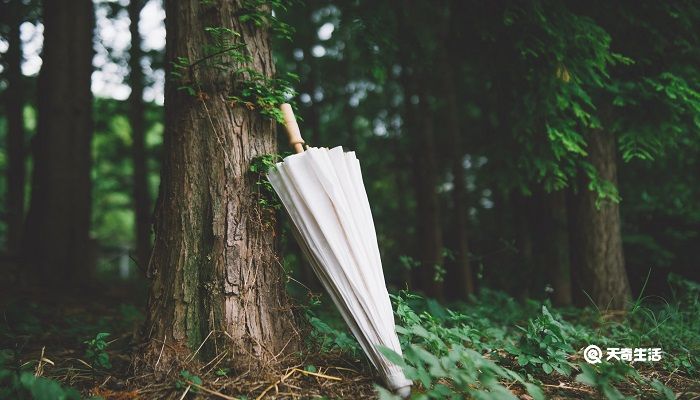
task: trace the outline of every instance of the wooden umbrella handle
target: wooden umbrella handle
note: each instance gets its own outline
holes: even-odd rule
[[[300,153],[304,151],[303,145],[305,143],[301,136],[300,130],[293,112],[291,105],[287,103],[283,103],[285,104],[281,104],[280,109],[283,115],[284,123],[289,141],[289,143],[296,153]]]

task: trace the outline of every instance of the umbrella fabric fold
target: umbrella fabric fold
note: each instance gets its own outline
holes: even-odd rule
[[[312,267],[371,362],[378,371],[390,389],[405,393],[410,389],[411,381],[406,379],[401,368],[391,362],[380,353],[378,346],[386,346],[401,355],[401,350],[395,328],[392,308],[386,287],[374,224],[361,173],[360,164],[354,152],[344,152],[340,146],[332,149],[322,148],[309,148],[305,151],[287,157],[268,173],[269,180],[291,218],[295,236]]]

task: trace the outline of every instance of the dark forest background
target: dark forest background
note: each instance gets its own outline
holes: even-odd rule
[[[698,280],[694,251],[698,244],[698,160],[697,33],[692,29],[696,11],[681,4],[599,5],[583,7],[561,4],[529,4],[407,3],[399,13],[391,3],[309,2],[280,11],[282,20],[296,31],[289,38],[274,38],[278,76],[291,81],[305,138],[311,146],[341,146],[356,150],[362,161],[389,281],[396,287],[412,286],[438,297],[461,299],[480,287],[498,288],[519,297],[553,297],[565,305],[581,295],[587,264],[623,265],[634,295],[639,294],[648,274],[647,294],[666,294],[666,277],[672,273]],[[163,126],[162,104],[140,98],[163,73],[163,53],[153,49],[112,52],[99,30],[79,49],[101,66],[84,65],[84,80],[105,68],[119,70],[110,79],[121,79],[133,91],[126,101],[99,95],[86,99],[93,119],[82,151],[84,175],[89,198],[83,207],[70,207],[89,229],[89,241],[74,251],[87,255],[88,273],[111,273],[128,264],[129,276],[140,276],[136,265],[144,263],[150,242],[153,203],[157,197]],[[39,167],[35,137],[42,124],[36,108],[52,94],[42,90],[41,76],[21,74],[22,58],[19,26],[42,26],[41,8],[37,2],[3,2],[3,112],[1,117],[2,221],[0,231],[7,260],[20,257],[23,239],[30,246],[55,246],[43,258],[65,245],[41,244],[27,215],[33,207],[32,184]],[[129,3],[104,2],[94,4],[101,20],[112,18],[128,26]],[[614,241],[618,229],[624,255],[582,253],[606,251],[589,242]],[[297,273],[305,271],[297,257],[287,256]],[[613,210],[598,222],[589,217],[607,208]],[[597,209],[582,209],[581,201],[595,201]],[[66,156],[78,150],[62,142]]]
[[[697,252],[700,242],[700,8],[695,2],[623,2],[323,1],[285,2],[276,0],[253,5],[275,10],[263,21],[245,21],[270,27],[276,72],[276,95],[286,94],[295,106],[303,137],[310,146],[340,146],[358,152],[373,213],[388,286],[392,292],[406,290],[436,300],[435,307],[474,303],[485,293],[500,293],[526,305],[533,301],[564,309],[629,310],[646,298],[654,307],[675,297],[677,281],[691,286],[700,280]],[[158,199],[164,140],[163,84],[167,90],[192,90],[174,83],[179,60],[166,59],[164,47],[150,46],[144,27],[163,26],[160,1],[66,1],[0,0],[0,236],[3,291],[35,290],[60,296],[118,290],[117,299],[144,299],[153,238],[154,205]],[[287,218],[279,211],[281,230],[277,245],[290,278],[286,289],[299,300],[323,291],[286,229]],[[279,129],[279,153],[289,153]]]

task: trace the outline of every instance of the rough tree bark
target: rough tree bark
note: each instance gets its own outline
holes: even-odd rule
[[[93,130],[91,81],[92,67],[92,38],[94,23],[94,14],[92,0],[57,0],[43,2],[44,44],[42,57],[43,62],[38,81],[38,120],[37,133],[33,143],[34,164],[32,180],[32,195],[22,247],[25,262],[32,266],[36,276],[51,283],[50,287],[65,291],[66,286],[87,280],[90,271],[89,232],[91,213],[90,177],[91,157],[90,144]]]
[[[140,13],[145,3],[143,0],[131,0],[128,7],[130,22],[131,43],[129,64],[130,68],[129,83],[131,90],[129,101],[129,118],[132,136],[132,158],[134,166],[133,183],[134,208],[136,219],[136,261],[145,268],[149,260],[151,249],[151,203],[148,186],[148,176],[145,137],[145,124],[144,115],[145,107],[143,99],[144,81],[144,76],[141,64],[142,59],[141,38],[138,28]]]
[[[7,181],[6,213],[7,233],[7,239],[6,248],[9,254],[14,256],[19,254],[24,220],[25,164],[25,134],[23,113],[24,101],[22,86],[22,74],[21,70],[22,50],[20,36],[20,26],[22,22],[22,10],[24,6],[20,1],[8,4],[3,4],[2,9],[5,13],[9,30],[7,37],[8,41],[8,47],[5,57],[7,88],[4,94],[5,111],[7,120],[6,150],[8,159],[8,164],[6,173]]]
[[[581,287],[600,309],[625,309],[631,296],[631,292],[625,267],[620,227],[619,204],[611,201],[602,201],[599,208],[596,206],[597,193],[586,189],[588,183],[581,177],[578,192],[571,201],[571,227],[572,263]],[[589,161],[597,170],[601,178],[617,185],[617,158],[615,136],[601,130],[595,130],[588,136],[588,145]]]
[[[223,53],[207,60],[230,66],[225,69],[207,67],[204,61],[189,69],[188,82],[176,82],[170,79],[166,85],[164,159],[160,191],[155,217],[155,242],[149,270],[152,281],[149,297],[145,330],[147,342],[141,365],[160,371],[167,371],[186,356],[196,354],[196,358],[208,360],[212,353],[226,351],[234,361],[236,370],[257,369],[276,362],[277,358],[296,349],[298,339],[291,310],[285,296],[282,268],[277,259],[275,249],[274,212],[258,205],[256,178],[248,170],[254,157],[277,152],[273,121],[263,118],[258,111],[234,104],[228,98],[240,88],[241,76],[233,71],[241,67]],[[240,1],[167,0],[165,4],[167,33],[166,59],[169,65],[179,57],[185,57],[191,65],[208,56],[212,42],[204,28],[217,27],[237,32],[240,36],[232,40],[246,45],[244,50],[250,57],[249,66],[269,77],[275,72],[267,29],[239,22],[238,17],[242,9]],[[197,91],[196,97],[176,88],[187,83]],[[195,353],[201,343],[206,344]]]

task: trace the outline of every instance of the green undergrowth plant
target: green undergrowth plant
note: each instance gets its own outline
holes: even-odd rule
[[[583,327],[577,327],[576,333],[584,338],[581,343],[598,344],[601,348],[612,347],[640,347],[644,348],[655,347],[662,349],[663,357],[654,368],[660,368],[669,373],[680,374],[692,377],[698,376],[700,369],[700,311],[700,285],[672,273],[667,280],[673,296],[668,299],[652,296],[645,297],[641,295],[633,302],[628,313],[623,319],[599,320],[596,329],[587,329]],[[591,325],[590,321],[585,325]]]
[[[662,400],[672,400],[677,398],[672,390],[656,378],[647,378],[643,376],[633,367],[629,364],[623,363],[601,363],[593,365],[584,363],[578,365],[580,372],[575,378],[576,381],[596,389],[608,400],[632,400],[640,398],[652,398]],[[629,394],[624,394],[615,386],[633,382],[633,386],[628,385],[627,390],[633,392]]]
[[[420,301],[420,297],[404,292],[401,294],[392,296],[398,320],[397,329],[402,346],[403,357],[387,348],[380,349],[389,360],[402,367],[407,377],[419,385],[411,398],[420,399],[456,399],[468,397],[488,399],[517,399],[515,395],[503,385],[502,380],[522,385],[534,399],[544,399],[543,392],[536,384],[527,380],[516,372],[501,366],[488,357],[489,353],[483,354],[475,349],[483,350],[487,347],[481,344],[482,331],[471,325],[470,316],[448,310],[431,313],[427,311],[417,312],[409,305],[408,301]],[[378,389],[381,398],[387,399],[396,397],[382,389]],[[426,302],[427,307],[438,307],[435,303]]]
[[[111,335],[108,333],[102,332],[97,334],[94,338],[84,342],[87,346],[85,353],[85,357],[91,364],[94,369],[111,369],[112,366],[109,355],[106,350],[109,344],[106,339]]]
[[[311,333],[309,337],[309,344],[313,346],[317,346],[324,352],[340,351],[349,355],[355,357],[361,353],[359,344],[354,337],[345,331],[331,326],[316,316],[312,310],[306,310],[306,317],[311,327]],[[336,322],[342,323],[340,320]]]
[[[3,349],[0,352],[0,399],[33,400],[80,400],[81,397],[78,391],[72,388],[63,386],[58,382],[54,380],[40,376],[36,376],[34,370],[35,363],[19,363],[15,354],[11,350]]]
[[[282,160],[283,156],[276,154],[266,154],[254,158],[250,163],[249,170],[254,176],[256,186],[259,194],[257,200],[258,205],[264,209],[277,210],[281,208],[281,204],[266,174],[277,166],[275,165]]]
[[[668,379],[678,374],[700,386],[697,378],[700,350],[700,285],[672,276],[669,281],[674,297],[666,301],[640,297],[625,315],[613,317],[593,308],[555,308],[546,300],[517,301],[502,292],[484,289],[467,303],[454,303],[447,306],[406,291],[391,295],[395,311],[396,327],[403,353],[403,358],[387,349],[381,349],[388,358],[402,367],[408,378],[414,382],[413,399],[439,399],[462,398],[491,399],[515,399],[515,393],[527,392],[531,398],[543,398],[543,383],[562,382],[569,386],[584,384],[604,398],[612,400],[639,398],[671,399],[676,397]],[[362,355],[355,339],[348,334],[337,313],[323,313],[318,309],[306,314],[312,325],[314,342],[322,343],[323,351],[339,351]],[[582,350],[592,343],[604,349],[611,347],[662,347],[663,357],[659,363],[632,363],[612,360],[593,365],[584,362]],[[381,399],[392,399],[396,397],[381,387],[376,387]]]
[[[175,388],[179,390],[186,389],[184,388],[190,387],[190,391],[194,393],[198,393],[198,388],[195,386],[201,386],[203,383],[202,379],[198,376],[186,370],[181,370],[179,378],[175,383]]]
[[[526,327],[517,326],[522,332],[518,342],[506,345],[505,350],[517,359],[518,364],[523,367],[532,367],[526,370],[541,369],[545,374],[550,374],[554,371],[566,376],[571,374],[573,364],[567,360],[575,351],[572,345],[573,326],[554,317],[546,306],[542,306],[542,315],[529,320]]]
[[[385,356],[390,360],[403,368],[406,377],[421,385],[411,397],[413,399],[461,399],[467,397],[479,399],[518,399],[501,381],[508,381],[523,385],[533,399],[544,399],[544,395],[541,389],[535,384],[525,381],[522,376],[493,362],[474,350],[458,345],[453,345],[445,355],[438,356],[415,344],[410,345],[403,350],[403,357],[387,348],[382,349]],[[396,399],[400,398],[379,387],[380,399]]]
[[[600,391],[607,399],[615,400],[628,399],[614,385],[625,381],[629,376],[635,372],[633,368],[626,364],[601,364],[597,367],[586,363],[578,365],[582,372],[575,377],[576,381],[592,387]]]

